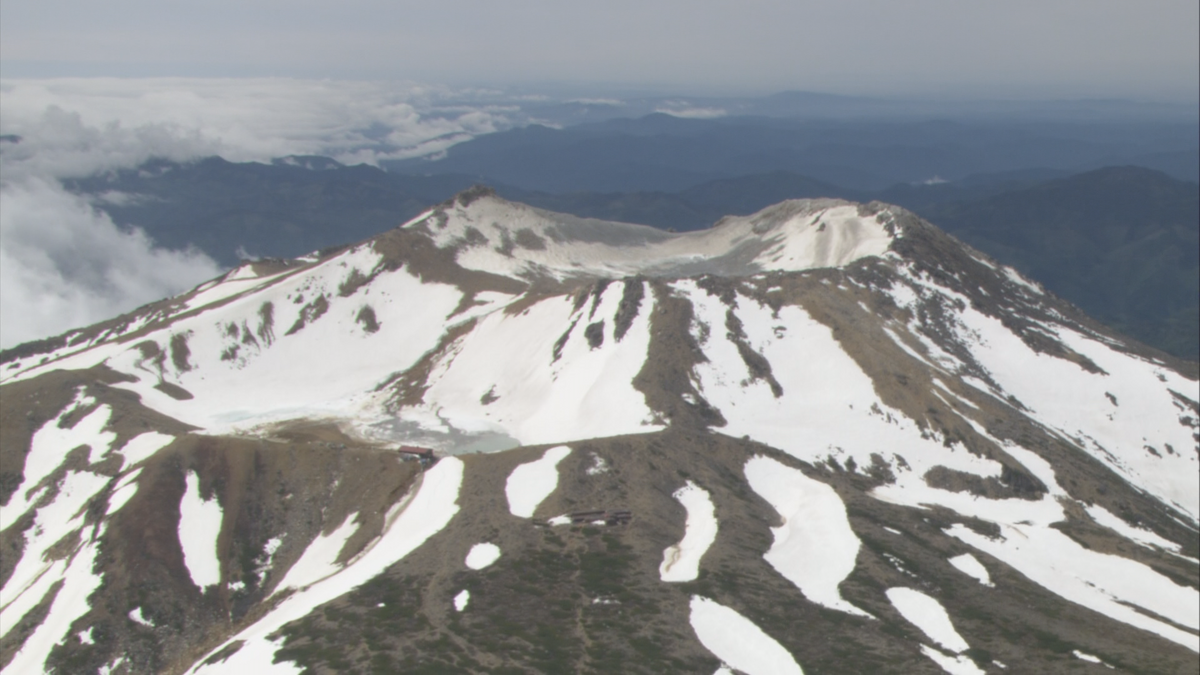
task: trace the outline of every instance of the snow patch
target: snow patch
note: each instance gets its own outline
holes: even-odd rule
[[[548,448],[540,459],[517,466],[508,477],[506,484],[506,493],[511,514],[519,517],[531,518],[538,505],[556,489],[558,480],[557,464],[571,453],[571,449],[565,445]]]
[[[468,568],[475,570],[483,569],[494,563],[501,555],[501,551],[499,547],[492,543],[479,543],[472,546],[465,559],[465,563]]]
[[[154,623],[148,619],[143,615],[142,608],[139,606],[129,612],[127,616],[131,620],[141,625],[152,628],[156,627]]]
[[[888,599],[904,618],[921,630],[924,634],[936,643],[957,654],[969,650],[969,645],[955,630],[945,610],[937,600],[925,594],[910,588],[894,587],[885,591]]]
[[[312,540],[301,556],[288,570],[281,582],[276,586],[271,595],[274,595],[290,588],[303,588],[328,577],[342,569],[336,562],[346,542],[361,527],[355,514],[348,514],[338,528],[328,534],[320,534]],[[268,561],[273,551],[268,554]]]
[[[180,503],[180,519],[178,525],[178,534],[185,564],[194,584],[202,589],[220,582],[221,576],[220,561],[218,555],[218,539],[222,524],[223,512],[215,493],[210,500],[201,499],[199,479],[195,472],[189,471],[186,476],[186,489]]]
[[[174,436],[151,431],[138,435],[117,450],[124,458],[124,467],[131,467],[144,461],[175,440]]]
[[[960,571],[977,580],[983,585],[990,587],[995,587],[991,580],[987,569],[970,553],[965,553],[949,559],[948,562]]]
[[[875,618],[841,598],[838,586],[853,571],[861,543],[850,526],[844,504],[833,488],[775,460],[761,455],[748,460],[744,470],[750,486],[776,510],[783,522],[780,527],[773,527],[774,542],[763,558],[783,576],[796,585],[809,601],[857,616]]]
[[[803,671],[788,651],[759,627],[734,610],[702,596],[693,595],[690,602],[690,623],[702,645],[730,667],[749,675],[803,675]]]
[[[454,607],[457,612],[462,612],[466,608],[470,598],[470,591],[465,589],[459,592],[454,598]]]
[[[689,480],[685,486],[673,493],[673,497],[683,505],[687,514],[684,536],[679,543],[664,550],[663,559],[659,569],[661,580],[665,582],[676,582],[691,581],[697,579],[699,563],[717,535],[718,525],[713,504],[709,493]]]

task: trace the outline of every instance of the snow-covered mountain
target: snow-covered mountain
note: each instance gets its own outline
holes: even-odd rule
[[[829,200],[790,201],[686,235],[544,212],[474,189],[370,241],[293,260],[249,262],[213,282],[106,323],[14,351],[1,373],[0,661],[5,673],[508,672],[978,673],[983,672],[1193,672],[1200,647],[1200,386],[1195,363],[1181,362],[1111,334],[1042,288],[896,207]],[[432,447],[438,460],[427,466],[398,447]]]

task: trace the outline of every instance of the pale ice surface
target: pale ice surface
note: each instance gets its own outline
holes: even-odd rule
[[[373,578],[423,544],[427,539],[443,529],[459,509],[457,501],[464,468],[462,461],[452,456],[440,460],[420,477],[420,485],[388,511],[382,535],[371,543],[339,572],[295,592],[283,599],[262,618],[212,650],[211,654],[238,640],[246,641],[240,650],[221,663],[206,666],[202,664],[207,655],[201,656],[187,672],[217,674],[240,672],[297,674],[302,670],[289,662],[273,663],[274,656],[282,641],[272,641],[267,637],[287,623],[305,616],[315,608],[350,591]]]
[[[185,565],[194,584],[202,589],[220,582],[221,571],[217,548],[222,524],[223,512],[215,492],[209,500],[204,500],[200,494],[199,479],[196,473],[189,471],[186,477],[186,489],[180,501],[180,519],[178,525],[178,534]]]
[[[693,595],[690,602],[690,623],[702,645],[729,666],[748,675],[802,675],[803,671],[789,652],[759,627],[734,610],[702,596]]]
[[[510,473],[506,483],[506,494],[510,511],[516,517],[531,518],[539,504],[556,489],[558,480],[558,463],[571,453],[571,449],[566,446],[556,446],[546,450],[542,457],[537,460],[519,465]]]
[[[751,488],[768,502],[778,513],[783,522],[781,526],[771,528],[774,538],[771,548],[763,556],[780,574],[796,585],[811,602],[862,617],[872,616],[842,598],[837,587],[854,569],[860,544],[848,521],[844,503],[830,486],[805,476],[802,472],[767,457],[755,456],[746,463],[745,473]]]
[[[945,610],[937,600],[925,594],[910,588],[894,587],[885,591],[888,599],[904,618],[921,630],[930,640],[955,653],[960,653],[969,649],[969,644],[958,634]]]
[[[984,585],[990,587],[994,586],[990,579],[987,569],[970,553],[964,553],[964,554],[950,558],[948,562],[962,572],[974,578]]]
[[[699,564],[703,556],[714,541],[718,530],[718,522],[715,515],[715,510],[709,493],[689,480],[684,487],[672,494],[685,508],[687,515],[684,535],[680,542],[664,550],[663,560],[659,569],[661,580],[665,582],[679,582],[695,580],[698,574]]]
[[[470,594],[469,590],[463,589],[455,596],[453,601],[456,612],[462,612],[466,607],[470,598]]]
[[[483,569],[494,563],[501,556],[501,551],[499,547],[492,543],[478,543],[472,546],[465,559],[465,565],[469,568],[475,570]]]
[[[346,542],[360,528],[356,513],[347,515],[344,521],[333,531],[328,534],[318,534],[310,543],[301,556],[287,571],[283,578],[270,594],[273,595],[290,588],[303,588],[323,579],[342,569],[336,562]]]

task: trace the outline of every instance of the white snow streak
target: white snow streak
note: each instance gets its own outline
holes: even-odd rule
[[[948,562],[963,573],[976,579],[983,585],[990,587],[994,586],[990,579],[988,571],[971,553],[966,553],[961,555],[950,558]]]
[[[689,480],[685,486],[676,491],[673,495],[686,509],[687,516],[684,535],[680,542],[665,549],[659,570],[661,580],[665,582],[679,582],[695,580],[698,574],[699,563],[717,535],[718,524],[710,494]]]
[[[910,588],[896,587],[887,589],[886,594],[892,604],[904,618],[917,627],[929,638],[943,647],[955,653],[959,653],[969,649],[969,645],[955,630],[945,610],[937,600],[925,594]]]
[[[275,673],[297,674],[302,670],[288,662],[273,664],[274,655],[282,641],[272,641],[267,637],[284,625],[306,615],[318,606],[350,591],[373,578],[420,546],[430,537],[442,530],[459,509],[457,501],[464,468],[461,460],[451,457],[440,460],[422,475],[420,485],[391,509],[386,516],[383,534],[338,572],[288,596],[261,619],[217,647],[214,652],[237,640],[245,641],[244,646],[224,662],[207,666],[201,664],[207,655],[200,657],[189,673],[207,673],[211,675],[234,672]]]
[[[290,588],[303,588],[328,577],[343,568],[336,562],[347,540],[358,530],[360,525],[354,513],[348,515],[338,528],[328,534],[320,534],[313,539],[297,561],[288,569],[284,577],[271,593],[273,595]]]
[[[1058,530],[1046,527],[1001,524],[1001,537],[994,539],[981,535],[959,524],[945,531],[953,536],[1005,563],[1039,585],[1068,600],[1101,613],[1123,623],[1143,629],[1200,652],[1200,636],[1181,630],[1138,611],[1125,603],[1143,608],[1193,630],[1200,628],[1200,594],[1194,589],[1178,585],[1144,564],[1119,556],[1100,553],[1083,547]]]
[[[558,478],[557,464],[572,451],[568,446],[557,446],[547,449],[540,459],[517,466],[508,477],[506,484],[506,493],[511,514],[519,517],[531,518],[539,504],[556,489]]]
[[[201,498],[198,475],[194,472],[188,472],[186,479],[186,489],[180,503],[180,519],[178,525],[178,533],[184,561],[194,584],[202,589],[220,582],[221,570],[217,547],[222,524],[223,512],[215,492],[209,500]]]
[[[131,467],[147,459],[175,440],[174,436],[151,431],[138,435],[117,450],[124,458],[124,467]]]
[[[62,565],[61,560],[46,576],[55,581],[60,579],[64,582],[43,621],[25,641],[22,647],[4,669],[8,673],[33,673],[44,672],[45,661],[53,647],[61,642],[68,636],[72,623],[89,611],[88,597],[100,586],[102,580],[100,576],[93,573],[97,552],[97,541],[93,539],[76,552],[68,565]],[[9,626],[13,626],[6,617],[2,620]],[[97,538],[103,534],[103,527]]]
[[[707,598],[693,595],[690,604],[690,623],[702,645],[729,666],[749,675],[803,675],[803,671],[789,652],[759,627],[734,610]]]
[[[763,456],[757,456],[746,462],[745,473],[751,488],[768,502],[778,512],[784,524],[772,528],[774,542],[763,558],[783,576],[796,585],[809,601],[858,616],[874,617],[841,598],[838,586],[854,569],[860,542],[849,524],[843,502],[830,486],[807,477],[800,471]]]

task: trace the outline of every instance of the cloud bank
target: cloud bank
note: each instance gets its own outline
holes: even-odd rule
[[[215,262],[200,252],[167,250],[157,246],[144,232],[118,224],[86,199],[64,189],[60,181],[139,166],[153,157],[183,162],[217,154],[231,161],[264,161],[288,155],[323,155],[351,164],[434,154],[472,137],[530,121],[515,102],[494,91],[461,90],[405,84],[277,79],[97,79],[0,81],[0,179],[0,348],[50,336],[121,314],[153,300],[182,292],[223,272]],[[98,200],[137,199],[137,195],[102,195]]]
[[[196,283],[222,273],[218,265],[200,252],[161,250],[139,230],[122,230],[105,214],[80,197],[66,192],[57,182],[31,178],[4,185],[0,207],[0,344],[6,347],[107,319],[146,303],[186,290]]]

